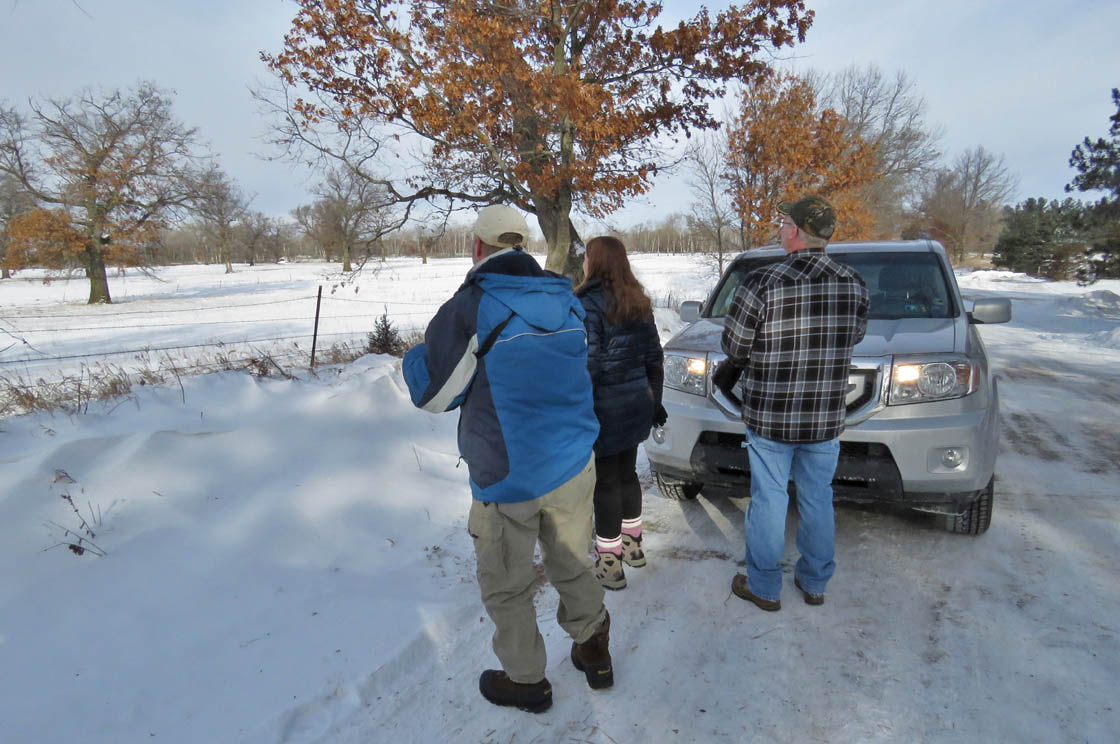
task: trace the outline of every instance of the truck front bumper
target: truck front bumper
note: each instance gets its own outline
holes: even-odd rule
[[[940,505],[958,509],[974,501],[992,478],[998,444],[998,395],[994,387],[991,401],[979,394],[955,400],[883,408],[877,414],[840,434],[841,448],[833,488],[837,500],[864,502],[892,502],[914,507]],[[704,398],[666,388],[663,401],[669,416],[668,422],[644,443],[652,471],[683,481],[741,489],[748,488],[750,468],[746,448],[744,422],[729,417]]]

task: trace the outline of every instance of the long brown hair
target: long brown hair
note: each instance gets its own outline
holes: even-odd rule
[[[643,287],[632,272],[624,244],[619,239],[609,236],[601,236],[590,239],[586,245],[587,273],[581,288],[593,279],[598,279],[603,283],[609,298],[607,314],[607,321],[614,324],[642,321],[652,316],[652,304]]]

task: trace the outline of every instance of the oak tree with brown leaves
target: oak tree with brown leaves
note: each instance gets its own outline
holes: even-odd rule
[[[89,303],[111,302],[105,264],[132,265],[142,262],[142,249],[153,242],[168,211],[188,204],[194,189],[188,174],[197,160],[195,130],[184,127],[172,116],[170,96],[150,83],[141,83],[134,91],[101,93],[87,88],[71,98],[29,102],[29,115],[7,105],[0,105],[0,173],[15,178],[35,201],[50,211],[29,216],[18,225],[19,240],[11,239],[8,258],[34,255],[48,268],[62,268],[66,263],[45,263],[46,259],[71,260],[86,269],[90,282]],[[46,239],[80,234],[80,248],[75,248],[69,238],[51,250]],[[39,226],[48,232],[36,234],[31,228]]]
[[[833,204],[839,218],[834,240],[849,240],[870,237],[875,220],[861,197],[861,189],[875,179],[875,149],[848,131],[845,120],[832,108],[819,108],[813,86],[801,78],[790,75],[772,75],[756,81],[741,92],[738,113],[730,125],[728,136],[728,175],[739,220],[743,248],[750,248],[774,242],[776,233],[774,222],[777,205],[784,200],[815,194],[825,197]]]
[[[548,245],[547,268],[573,276],[579,271],[572,247],[576,235],[570,219],[573,208],[599,218],[650,188],[652,176],[668,162],[663,139],[717,126],[707,107],[731,79],[751,81],[767,71],[766,53],[802,41],[814,15],[801,0],[752,0],[714,14],[703,8],[679,23],[662,25],[661,3],[608,0],[483,2],[459,0],[298,0],[300,9],[279,53],[262,55],[285,85],[282,113],[289,142],[310,142],[319,153],[343,158],[356,151],[354,136],[372,121],[425,142],[425,167],[420,175],[383,184],[398,203],[437,198],[460,204],[512,203],[536,216]],[[324,122],[339,129],[346,144],[330,148],[308,134]]]
[[[8,226],[8,261],[13,268],[23,268],[29,266],[63,267],[74,264],[84,250],[85,241],[80,231],[75,228],[65,210],[57,209],[35,208],[12,217]]]

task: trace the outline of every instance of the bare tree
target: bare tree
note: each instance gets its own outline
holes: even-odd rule
[[[82,238],[76,259],[86,268],[90,281],[89,303],[111,302],[105,268],[107,260],[121,264],[142,262],[142,248],[156,240],[161,222],[174,210],[187,206],[193,193],[192,180],[185,177],[198,162],[196,131],[180,124],[171,113],[171,96],[147,81],[131,91],[102,93],[86,88],[71,98],[29,102],[29,115],[5,104],[0,106],[0,172],[13,177],[43,206],[58,208]]]
[[[236,229],[236,241],[240,249],[242,257],[251,266],[255,265],[258,258],[262,253],[272,257],[273,261],[277,261],[282,253],[279,243],[279,226],[276,219],[271,218],[259,211],[247,210]]]
[[[875,149],[877,179],[867,187],[866,202],[872,206],[877,219],[876,232],[883,237],[894,237],[899,234],[906,210],[914,207],[920,199],[923,179],[936,169],[941,156],[938,144],[943,134],[940,129],[930,127],[925,121],[926,103],[907,74],[900,69],[890,78],[874,65],[861,68],[854,65],[831,75],[810,74],[809,78],[820,93],[822,106],[833,108],[845,119],[849,132],[871,145]]]
[[[1008,170],[1003,157],[978,146],[961,154],[950,168],[939,170],[927,179],[919,209],[922,226],[935,238],[944,243],[956,262],[963,261],[971,253],[981,256],[991,251],[998,237],[1004,208],[1012,198],[1018,185],[1018,178]]]
[[[728,147],[726,128],[698,135],[694,143],[686,152],[684,162],[694,200],[689,218],[690,226],[704,236],[714,246],[719,274],[723,272],[725,254],[739,246],[733,236],[736,220],[736,211],[729,195],[731,186],[726,176]]]
[[[199,174],[195,187],[196,192],[192,201],[192,210],[197,214],[206,230],[208,239],[217,249],[218,256],[225,266],[225,273],[233,273],[232,256],[235,235],[234,231],[237,224],[245,216],[251,199],[245,195],[236,183],[227,176],[218,166],[212,164]]]
[[[339,166],[330,169],[325,178],[314,190],[320,199],[308,207],[299,207],[293,214],[308,236],[320,243],[328,253],[328,257],[338,256],[343,264],[342,270],[348,273],[353,271],[354,250],[361,249],[367,255],[372,244],[397,225],[387,205],[389,199],[383,186],[348,167]]]
[[[304,244],[313,249],[312,255],[323,255],[328,262],[334,260],[335,235],[330,225],[333,221],[330,216],[328,206],[319,201],[309,205],[299,205],[291,211],[291,217],[298,227]]]
[[[10,278],[10,268],[6,260],[8,244],[8,226],[13,218],[31,209],[35,206],[34,200],[17,179],[6,173],[0,173],[0,279]]]

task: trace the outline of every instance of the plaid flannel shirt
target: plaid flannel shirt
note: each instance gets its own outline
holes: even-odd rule
[[[817,442],[832,439],[842,431],[845,415],[845,400],[853,347],[865,336],[869,298],[864,282],[855,271],[828,258],[822,249],[806,249],[791,254],[786,260],[750,272],[736,292],[726,319],[722,339],[722,350],[742,368],[743,417],[748,427],[763,438],[786,442]]]

